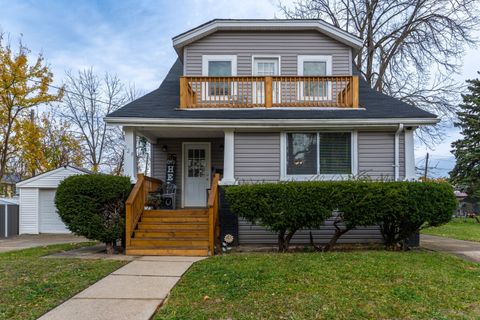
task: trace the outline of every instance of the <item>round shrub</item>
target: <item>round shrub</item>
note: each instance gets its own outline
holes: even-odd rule
[[[62,181],[58,187],[55,198],[55,204],[62,220],[73,233],[83,236],[89,239],[101,241],[107,244],[107,251],[112,252],[115,241],[123,237],[125,230],[125,202],[131,190],[131,183],[129,177],[114,176],[99,174],[91,174],[87,175],[78,175],[69,177]]]

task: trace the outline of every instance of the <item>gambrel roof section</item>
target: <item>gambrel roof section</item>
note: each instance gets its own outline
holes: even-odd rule
[[[197,27],[180,34],[176,36],[172,39],[174,48],[182,61],[183,59],[183,48],[187,45],[218,31],[243,31],[247,30],[254,31],[261,31],[270,30],[274,31],[285,30],[315,30],[328,36],[344,44],[353,48],[354,52],[360,51],[364,41],[360,38],[330,24],[322,20],[312,20],[272,19],[214,19]]]

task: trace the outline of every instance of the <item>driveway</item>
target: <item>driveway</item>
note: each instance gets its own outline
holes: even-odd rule
[[[41,234],[39,235],[22,235],[16,236],[9,238],[4,239],[0,239],[0,252],[6,252],[16,250],[41,246],[45,246],[54,244],[75,243],[89,241],[85,238],[72,235],[68,234]]]
[[[421,247],[431,250],[436,251],[448,253],[455,255],[467,260],[475,262],[480,263],[480,242],[476,242],[460,240],[430,235],[421,234],[420,239],[421,239],[420,243]]]

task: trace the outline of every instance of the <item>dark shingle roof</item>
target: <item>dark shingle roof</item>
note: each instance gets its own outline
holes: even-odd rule
[[[147,118],[184,119],[352,119],[415,118],[436,118],[436,115],[410,105],[399,100],[371,89],[366,82],[360,77],[359,85],[360,89],[360,110],[321,110],[317,109],[309,110],[305,108],[292,110],[266,109],[252,109],[190,110],[179,110],[179,78],[183,72],[183,64],[177,59],[159,88],[107,115],[107,119],[121,117]]]

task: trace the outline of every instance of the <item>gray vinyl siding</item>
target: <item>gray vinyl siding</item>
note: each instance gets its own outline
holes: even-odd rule
[[[202,75],[202,55],[237,55],[237,76],[252,75],[252,55],[269,55],[281,56],[281,75],[297,75],[297,55],[332,55],[332,75],[351,75],[351,69],[350,48],[335,40],[316,31],[298,31],[294,32],[282,31],[260,31],[244,32],[223,31],[214,33],[187,46],[185,57],[185,75]]]
[[[405,135],[403,131],[399,136],[399,167],[400,165],[399,176],[400,180],[403,180],[405,177]]]
[[[358,132],[358,171],[360,175],[366,175],[374,179],[385,179],[390,180],[394,178],[394,132]]]
[[[168,154],[175,154],[177,159],[176,168],[176,181],[177,189],[176,202],[177,208],[181,208],[181,200],[183,187],[182,174],[183,167],[182,158],[182,142],[211,142],[211,168],[218,170],[223,170],[223,151],[221,148],[224,142],[224,138],[187,138],[183,139],[175,138],[159,138],[156,144],[152,144],[152,176],[165,182],[166,172],[166,160]],[[163,146],[167,146],[167,152],[162,151]]]
[[[280,180],[280,133],[235,133],[234,142],[234,166],[235,178],[241,182],[243,181],[247,182],[276,181]]]
[[[280,133],[235,133],[235,178],[241,182],[256,181],[278,181],[280,177]],[[358,158],[359,172],[369,176],[374,179],[394,179],[394,132],[359,132],[358,134]],[[260,226],[253,225],[243,219],[239,219],[239,244],[275,244],[277,240],[277,235]],[[361,227],[350,231],[339,239],[339,243],[379,243],[383,241],[378,225],[368,227]],[[316,230],[302,230],[297,233],[292,240],[294,244],[309,244],[311,231],[316,243],[326,243],[334,233],[333,219],[329,219],[322,228]],[[400,179],[405,176],[404,136],[401,133],[400,138]]]
[[[251,224],[245,220],[240,218],[239,221],[239,245],[252,244],[277,244],[277,234],[267,230],[263,227]],[[324,226],[317,230],[301,230],[296,233],[292,239],[292,244],[310,244],[310,233],[311,231],[315,243],[327,243],[335,232],[333,218],[326,221]],[[372,226],[370,227],[360,227],[350,231],[345,234],[339,239],[338,243],[381,243],[383,240],[378,226]]]

